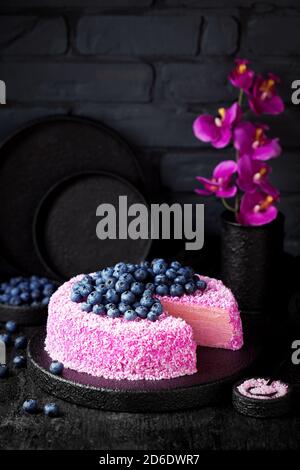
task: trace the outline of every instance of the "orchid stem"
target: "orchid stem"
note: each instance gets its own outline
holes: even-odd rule
[[[242,106],[243,96],[244,93],[242,89],[240,89],[238,100],[238,102],[239,106],[243,107]]]
[[[225,208],[230,211],[235,213],[236,211],[236,209],[232,207],[228,204],[224,198],[222,198],[222,202]]]

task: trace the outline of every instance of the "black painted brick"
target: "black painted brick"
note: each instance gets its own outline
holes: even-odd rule
[[[228,55],[232,54],[237,50],[238,44],[238,24],[235,18],[228,16],[219,16],[217,17],[210,17],[206,19],[207,24],[205,30],[202,41],[201,52],[208,55]]]
[[[7,83],[7,102],[15,101],[20,102],[45,101],[54,101],[59,102],[69,101],[73,102],[80,101],[107,102],[148,102],[150,98],[153,75],[151,67],[145,64],[124,63],[120,64],[74,63],[33,63],[1,63],[1,78]]]
[[[81,18],[78,25],[77,38],[77,46],[79,51],[85,54],[128,55],[132,56],[153,55],[165,56],[195,55],[197,52],[201,21],[200,15],[160,16],[123,16],[85,16]]]
[[[37,55],[35,54],[46,55],[63,54],[67,49],[67,30],[65,22],[62,17],[54,17],[18,16],[0,15],[0,55]]]

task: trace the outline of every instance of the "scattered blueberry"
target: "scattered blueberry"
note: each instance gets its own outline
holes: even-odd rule
[[[37,400],[33,399],[28,399],[23,403],[22,407],[23,411],[24,411],[27,413],[32,414],[36,413],[38,409],[38,405]]]
[[[59,414],[59,408],[57,404],[53,403],[46,403],[43,410],[45,415],[49,417],[57,417]]]
[[[22,368],[26,366],[26,358],[24,356],[18,355],[19,356],[15,356],[13,360],[13,365],[17,368]]]
[[[17,328],[17,324],[16,322],[11,320],[12,321],[7,321],[5,325],[5,328],[7,332],[12,333],[16,332]]]
[[[8,375],[8,366],[4,364],[0,364],[0,378],[6,378]]]
[[[11,340],[11,335],[8,333],[2,333],[4,334],[0,334],[0,341],[2,341],[7,347],[10,344]]]
[[[50,365],[49,369],[52,374],[57,375],[61,375],[64,367],[62,363],[58,361],[53,361]]]
[[[26,349],[28,341],[26,336],[22,335],[15,337],[15,341],[14,344],[16,349]]]

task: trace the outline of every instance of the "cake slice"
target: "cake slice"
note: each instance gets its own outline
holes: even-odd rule
[[[197,290],[194,294],[185,294],[181,297],[176,297],[164,296],[159,298],[166,312],[170,315],[181,318],[187,322],[192,327],[193,331],[194,339],[198,345],[212,347],[236,350],[241,348],[243,344],[243,333],[241,320],[237,303],[230,289],[225,287],[222,281],[203,276],[198,276],[208,284],[204,291]]]

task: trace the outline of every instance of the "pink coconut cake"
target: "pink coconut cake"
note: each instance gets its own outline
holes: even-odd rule
[[[63,284],[50,298],[45,348],[53,360],[57,360],[63,363],[65,367],[96,376],[100,376],[108,379],[149,380],[171,379],[180,376],[193,374],[197,371],[196,362],[196,344],[194,340],[192,327],[181,318],[163,313],[156,322],[139,319],[128,321],[121,317],[117,318],[86,313],[81,310],[80,305],[70,301],[71,286],[84,276],[80,275]]]
[[[204,291],[198,290],[193,294],[185,294],[181,297],[168,297],[170,296],[159,297],[165,311],[170,315],[184,319],[192,327],[196,343],[203,346],[222,348],[234,350],[240,349],[243,345],[243,335],[242,324],[237,303],[230,289],[225,287],[222,281],[203,276],[198,277],[206,282],[207,286]]]

